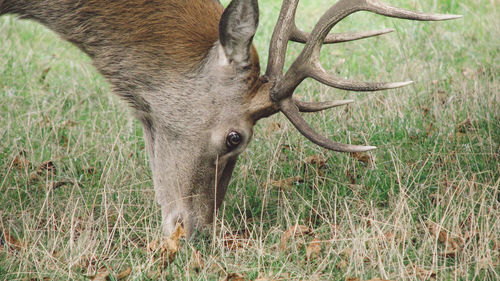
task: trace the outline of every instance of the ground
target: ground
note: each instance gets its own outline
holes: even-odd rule
[[[390,280],[500,280],[500,79],[500,7],[495,0],[456,1],[452,0],[390,0],[391,4],[411,9],[464,15],[463,19],[437,23],[411,22],[362,13],[350,17],[334,31],[365,30],[393,28],[397,31],[381,37],[324,47],[321,62],[333,73],[351,79],[385,81],[415,80],[414,84],[406,88],[376,93],[356,93],[330,89],[308,79],[296,93],[304,100],[355,99],[354,105],[307,116],[314,128],[338,142],[375,145],[379,149],[365,154],[351,155],[325,151],[303,138],[281,114],[258,123],[252,144],[242,155],[216,223],[191,241],[181,240],[177,255],[170,263],[164,259],[157,241],[161,238],[159,206],[154,202],[154,192],[140,124],[130,116],[126,105],[110,93],[109,86],[80,51],[40,25],[6,16],[0,18],[0,229],[0,280],[84,280],[104,272],[112,281],[122,277],[132,280],[237,280],[237,275],[252,280],[366,280],[374,278]],[[265,68],[267,48],[279,9],[279,0],[260,2],[261,22],[255,43]],[[333,1],[303,1],[299,7],[298,26],[308,30]],[[301,44],[291,44],[288,65],[300,50]]]

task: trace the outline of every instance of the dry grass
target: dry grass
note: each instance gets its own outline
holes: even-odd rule
[[[254,140],[242,157],[217,222],[191,242],[184,241],[174,262],[164,267],[158,253],[147,246],[161,237],[159,208],[155,203],[151,178],[139,124],[130,117],[125,106],[109,93],[109,88],[79,51],[38,25],[4,16],[0,21],[0,228],[3,235],[0,248],[0,279],[11,280],[83,280],[105,267],[113,272],[111,279],[130,266],[130,280],[220,280],[237,273],[249,280],[344,280],[349,278],[403,280],[500,280],[500,126],[500,60],[500,18],[495,1],[461,1],[402,1],[401,6],[463,14],[466,18],[455,22],[426,24],[356,15],[340,26],[341,30],[394,27],[399,34],[325,49],[323,61],[335,72],[354,79],[387,80],[415,79],[413,87],[377,94],[357,94],[332,90],[308,80],[298,94],[305,99],[353,98],[359,102],[344,109],[312,115],[308,120],[323,133],[338,141],[378,145],[379,149],[367,155],[354,156],[327,152],[304,140],[281,115],[259,123]],[[261,2],[262,17],[257,46],[263,58],[278,8],[278,1]],[[302,2],[301,26],[309,27],[330,0]],[[283,234],[298,224],[309,229],[302,235],[293,235],[283,244]],[[313,239],[322,246],[306,251]],[[295,56],[301,47],[295,44],[289,52]],[[314,154],[322,161],[310,161]],[[277,188],[273,181],[285,182]]]

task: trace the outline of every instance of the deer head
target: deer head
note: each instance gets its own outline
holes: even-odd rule
[[[321,65],[319,56],[322,45],[351,41],[384,34],[394,30],[384,30],[347,34],[330,34],[331,29],[345,17],[358,11],[368,11],[390,17],[427,21],[449,20],[460,16],[417,13],[389,6],[377,0],[339,0],[321,17],[311,33],[300,31],[295,24],[295,14],[299,0],[284,0],[279,18],[272,37],[266,73],[261,76],[258,55],[251,43],[258,26],[259,12],[257,0],[233,0],[224,11],[216,0],[116,1],[105,0],[73,1],[6,1],[0,7],[0,13],[13,12],[42,22],[75,44],[92,57],[96,66],[113,85],[116,93],[128,101],[144,127],[144,133],[152,167],[156,198],[161,206],[165,234],[169,235],[177,222],[182,222],[188,233],[211,222],[217,209],[221,204],[239,155],[248,146],[253,134],[253,127],[259,119],[282,112],[306,138],[327,149],[342,152],[359,152],[371,150],[376,147],[340,144],[316,133],[301,116],[299,112],[315,112],[351,103],[347,100],[312,103],[297,100],[293,96],[295,88],[308,77],[335,88],[353,91],[375,91],[402,87],[413,82],[379,83],[350,81],[328,74]],[[288,70],[284,72],[285,55],[289,40],[304,43],[304,48]]]

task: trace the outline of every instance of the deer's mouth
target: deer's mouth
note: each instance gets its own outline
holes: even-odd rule
[[[216,174],[218,178],[217,182],[215,198],[216,201],[215,204],[217,211],[221,205],[227,191],[228,186],[235,167],[237,162],[238,156],[235,156],[229,159],[228,159],[221,171],[217,171]]]

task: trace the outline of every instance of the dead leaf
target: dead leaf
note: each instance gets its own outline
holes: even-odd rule
[[[436,130],[436,129],[433,123],[429,123],[426,128],[425,131],[427,135],[427,137],[431,136]]]
[[[428,115],[430,111],[429,107],[423,107],[422,110],[423,116],[428,116]]]
[[[268,127],[268,131],[271,132],[273,132],[280,131],[282,127],[281,123],[277,122],[272,122]]]
[[[317,154],[307,157],[308,158],[304,159],[304,162],[308,164],[317,166],[319,168],[325,167],[327,162],[326,158],[322,155]]]
[[[119,273],[118,274],[116,278],[117,280],[121,280],[126,278],[130,275],[132,271],[131,267],[127,267],[126,269]]]
[[[310,243],[306,249],[306,258],[307,260],[311,260],[313,258],[317,258],[319,255],[322,249],[322,241],[315,237]]]
[[[457,238],[452,238],[450,234],[436,223],[430,222],[428,225],[429,232],[435,237],[442,243],[444,244],[446,250],[442,253],[441,254],[441,255],[449,257],[454,257],[461,251],[463,242],[461,241]]]
[[[456,129],[458,133],[466,134],[469,130],[470,131],[474,130],[474,125],[472,120],[468,117],[466,119],[458,124],[457,123]]]
[[[293,186],[294,183],[299,182],[303,182],[303,178],[300,176],[296,176],[294,177],[288,178],[276,181],[277,180],[271,180],[266,184],[266,188],[270,185],[274,187],[278,188],[282,191],[286,191],[290,190]]]
[[[351,184],[355,184],[357,183],[356,180],[356,176],[348,170],[346,170],[345,175],[346,173],[346,178],[347,176]]]
[[[333,237],[337,236],[338,235],[340,230],[340,226],[336,224],[331,224],[330,227],[331,232]]]
[[[336,264],[336,268],[341,270],[345,270],[348,266],[348,262],[344,259],[342,259]]]
[[[170,235],[170,237],[163,241],[161,248],[162,252],[162,253],[167,254],[168,260],[170,264],[175,258],[179,249],[180,239],[180,238],[185,236],[186,232],[184,228],[183,228],[181,224],[177,224],[175,231]]]
[[[54,190],[61,187],[66,185],[73,184],[73,181],[69,180],[64,180],[60,181],[52,182],[46,187],[49,189]]]
[[[302,225],[295,225],[289,229],[282,235],[281,240],[281,250],[285,250],[286,249],[286,245],[289,239],[296,236],[303,236],[303,235],[311,233],[311,229],[309,227]]]
[[[222,240],[224,244],[224,246],[230,250],[233,250],[245,248],[252,245],[251,241],[250,241],[246,235],[236,234],[227,234],[222,237]]]
[[[416,275],[419,279],[424,280],[435,279],[437,275],[437,273],[433,271],[424,269],[415,265],[412,265],[408,267],[406,271],[409,273],[412,273]]]
[[[290,280],[290,278],[286,278],[284,279],[280,278],[278,279],[270,277],[260,277],[254,280],[255,281],[271,281],[286,280]]]
[[[0,246],[5,245],[6,245],[13,249],[14,250],[19,250],[23,248],[23,243],[19,240],[10,235],[8,232],[0,230]]]
[[[360,281],[362,280],[357,277],[350,277],[349,279],[349,277],[344,280],[349,281]],[[392,281],[390,280],[378,278],[373,278],[365,281]]]
[[[372,159],[370,155],[366,153],[359,152],[355,152],[350,154],[353,158],[361,162],[368,164],[372,163]]]
[[[49,281],[52,280],[48,277],[43,277],[43,279],[35,278],[31,278],[27,277],[21,280],[24,281]]]
[[[82,267],[82,272],[86,270],[88,272],[92,272],[96,269],[95,268],[101,259],[96,255],[94,254],[88,254],[80,257],[80,259],[77,264],[81,269]]]
[[[42,82],[44,82],[46,78],[47,75],[51,69],[51,67],[49,66],[44,69],[43,70],[40,77],[39,81]]]
[[[400,238],[398,233],[389,231],[378,235],[377,238],[377,240],[382,241],[391,241]]]
[[[228,274],[222,281],[245,281],[245,280],[244,276],[238,273],[230,273],[232,274]]]
[[[475,71],[473,69],[469,68],[462,68],[462,73],[466,78],[470,79],[474,77],[475,75]]]
[[[55,175],[56,173],[56,168],[55,164],[51,161],[45,161],[34,170],[30,175],[30,180],[35,180],[44,173],[48,173],[50,175]]]
[[[164,238],[159,242],[155,240],[148,245],[149,250],[155,252],[160,252],[160,269],[164,268],[174,261],[178,252],[179,248],[180,242],[181,237],[185,236],[186,232],[181,224],[177,224],[175,231],[168,238]]]
[[[99,269],[96,275],[90,278],[90,280],[95,281],[107,281],[107,280],[111,273],[107,268],[103,268]]]
[[[68,120],[64,122],[61,125],[61,127],[76,127],[74,126],[78,125],[78,123],[74,121],[70,120]]]
[[[107,281],[111,279],[112,273],[112,269],[110,268],[102,268],[100,269],[99,269],[96,275],[90,278],[90,280],[95,281]],[[129,267],[128,267],[117,275],[115,276],[117,277],[112,280],[120,280],[124,279],[128,277],[132,271],[133,270]]]
[[[205,265],[204,264],[202,256],[200,252],[193,248],[192,250],[192,254],[190,262],[190,267],[193,269],[198,270],[203,269]]]
[[[88,168],[84,168],[82,169],[85,174],[87,174],[92,175],[96,173],[96,168],[94,167],[86,167]]]
[[[23,170],[29,167],[30,166],[30,162],[23,157],[19,156],[16,156],[13,160],[11,164],[14,167],[20,170]]]
[[[212,256],[210,260],[213,261],[210,266],[210,270],[212,270],[214,272],[222,274],[227,274],[227,272],[224,267],[217,262],[213,256]]]

